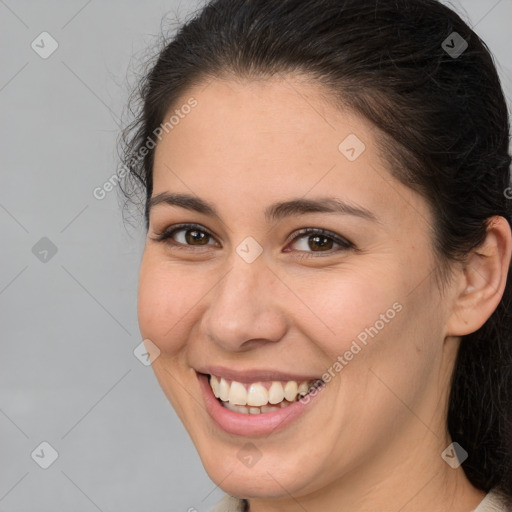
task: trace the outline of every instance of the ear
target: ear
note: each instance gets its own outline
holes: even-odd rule
[[[451,314],[446,325],[446,335],[457,336],[465,335],[476,331],[485,323],[497,307],[504,293],[511,261],[512,243],[512,236],[510,226],[505,218],[500,216],[495,216],[488,219],[486,237],[482,244],[472,251],[462,271],[459,290],[455,296]]]

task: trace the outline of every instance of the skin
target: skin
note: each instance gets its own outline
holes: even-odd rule
[[[442,294],[432,272],[437,264],[432,250],[432,215],[425,200],[392,177],[376,145],[374,125],[351,112],[334,108],[322,94],[321,86],[292,76],[263,80],[214,79],[188,90],[173,110],[193,96],[199,104],[156,145],[153,197],[162,192],[189,192],[215,205],[222,219],[174,206],[160,204],[151,210],[149,229],[140,269],[138,312],[141,333],[162,351],[152,365],[159,383],[189,433],[211,479],[229,494],[250,499],[250,512],[289,511],[472,511],[486,495],[469,484],[461,468],[452,469],[440,456],[451,441],[445,422],[450,378],[461,336],[480,328],[497,306],[503,293],[511,252],[511,231],[504,218],[496,217],[485,242],[466,264],[455,267],[452,279]],[[313,407],[283,430],[264,436],[235,436],[218,429],[209,416],[193,369],[211,363],[240,369],[269,368],[321,376],[344,354],[358,334],[377,320],[397,301],[403,308],[318,394]],[[271,203],[302,197],[313,198],[328,196],[359,204],[374,213],[379,222],[338,213],[309,213],[267,223],[262,212]],[[172,241],[154,241],[157,235],[172,225],[192,221],[212,233],[206,245],[185,240],[186,230],[174,234],[174,243],[189,243],[184,250],[173,248]],[[340,249],[337,244],[315,250],[313,235],[293,235],[301,228],[323,228],[349,240],[359,249]],[[366,145],[365,151],[353,162],[340,153],[337,146],[351,133]],[[236,247],[249,235],[263,247],[263,253],[250,265],[237,254]],[[259,449],[262,458],[251,468],[243,464],[236,455],[248,441]]]

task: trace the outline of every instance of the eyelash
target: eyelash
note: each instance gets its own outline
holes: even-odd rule
[[[333,240],[341,248],[327,251],[310,252],[306,251],[298,251],[303,253],[300,258],[316,257],[315,255],[323,256],[322,253],[327,253],[323,255],[330,255],[345,250],[352,249],[356,249],[355,245],[351,242],[330,231],[318,228],[305,228],[298,231],[294,237],[289,242],[293,242],[308,235],[320,235]],[[209,231],[198,224],[190,223],[176,225],[162,232],[152,239],[158,242],[166,242],[173,246],[173,248],[181,250],[183,249],[187,250],[195,246],[178,243],[172,240],[172,236],[179,231],[197,230],[204,233],[213,238],[215,237]]]

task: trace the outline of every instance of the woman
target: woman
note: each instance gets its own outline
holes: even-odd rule
[[[149,349],[160,355],[152,363],[158,381],[191,436],[209,477],[228,494],[214,510],[286,511],[503,511],[512,509],[512,434],[511,203],[508,113],[499,79],[487,47],[459,16],[435,0],[216,0],[206,5],[160,52],[156,62],[142,82],[140,115],[124,133],[125,195],[143,193],[147,238],[139,275],[139,327]]]

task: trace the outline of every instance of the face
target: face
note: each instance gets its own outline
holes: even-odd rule
[[[375,126],[353,113],[336,108],[325,99],[319,85],[290,77],[263,81],[214,80],[189,90],[172,111],[194,98],[197,103],[162,138],[155,150],[153,204],[140,272],[138,308],[140,330],[161,352],[152,364],[159,383],[192,438],[209,476],[226,491],[238,496],[275,498],[311,494],[334,485],[338,479],[365,474],[366,482],[376,479],[406,452],[419,450],[417,441],[443,429],[442,407],[449,384],[443,344],[446,309],[433,278],[432,218],[427,204],[420,196],[393,178],[376,145]],[[222,406],[208,383],[210,373],[225,380],[220,397],[241,404],[249,395],[254,402],[248,414]],[[321,378],[324,383],[301,401],[293,403],[294,384]],[[287,387],[290,395],[274,409],[257,407],[255,403],[282,400]],[[178,202],[176,194],[192,197]]]

